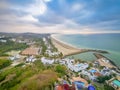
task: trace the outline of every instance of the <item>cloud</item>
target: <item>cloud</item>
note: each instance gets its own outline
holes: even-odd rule
[[[51,2],[53,0],[43,0],[46,2]]]
[[[73,3],[72,10],[72,11],[76,12],[74,11],[79,11],[83,9],[84,5],[82,4],[75,3],[74,5]]]
[[[98,32],[108,32],[106,31],[113,32],[117,31],[116,32],[120,31],[120,24],[119,26],[120,20],[120,12],[119,10],[120,8],[118,0],[115,1],[117,2],[113,2],[113,0],[109,0],[109,4],[107,1],[99,0],[91,0],[93,1],[86,0],[88,1],[82,0],[32,0],[22,1],[24,0],[0,0],[0,26],[1,30],[0,31],[13,32],[25,32],[48,33],[48,32],[53,33],[78,33],[85,32],[83,33]],[[25,2],[25,3],[23,6],[22,4]],[[16,2],[14,3],[13,1],[14,1]]]
[[[28,12],[33,15],[41,15],[45,13],[47,9],[47,7],[44,1],[42,0],[36,0],[36,2],[32,5],[30,5],[27,9],[26,7],[26,12]]]
[[[35,23],[39,22],[38,19],[37,19],[31,15],[29,14],[30,15],[26,15],[24,16],[19,18],[20,21],[27,22],[35,22]]]
[[[34,3],[30,4],[26,6],[18,6],[14,7],[13,5],[13,9],[17,11],[25,12],[29,14],[37,16],[40,15],[44,15],[46,13],[47,9],[48,8],[46,4],[52,0],[35,0]]]

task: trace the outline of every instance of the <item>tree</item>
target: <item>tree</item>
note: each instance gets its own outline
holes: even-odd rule
[[[66,74],[66,67],[61,65],[58,65],[55,67],[55,71],[63,76],[64,75]]]
[[[98,82],[100,83],[104,83],[105,81],[110,79],[112,77],[110,76],[100,76],[98,77],[97,78]]]

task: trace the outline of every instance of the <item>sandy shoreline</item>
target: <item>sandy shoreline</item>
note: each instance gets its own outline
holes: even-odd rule
[[[59,40],[54,37],[54,35],[51,35],[51,40],[52,42],[58,50],[58,51],[62,52],[63,56],[63,57],[75,54],[82,53],[88,51],[87,49],[82,49],[74,47]]]
[[[58,51],[62,52],[63,56],[63,57],[72,55],[81,53],[86,52],[92,51],[94,52],[105,53],[109,53],[107,51],[99,50],[87,49],[83,49],[75,47],[62,41],[58,40],[55,36],[56,35],[51,35],[51,40],[54,45],[58,50]]]

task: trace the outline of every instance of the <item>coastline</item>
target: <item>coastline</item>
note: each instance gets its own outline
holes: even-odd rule
[[[62,52],[63,56],[64,57],[68,56],[82,53],[87,52],[92,52],[105,53],[109,53],[106,51],[101,50],[87,49],[83,49],[75,47],[71,45],[60,40],[56,38],[54,34],[53,34],[49,37],[51,37],[51,40],[54,45],[58,50],[60,52]]]
[[[109,58],[101,54],[95,53],[93,54],[95,55],[97,59],[106,58],[108,61],[109,59],[110,64],[114,67],[119,69],[119,66],[118,66]]]

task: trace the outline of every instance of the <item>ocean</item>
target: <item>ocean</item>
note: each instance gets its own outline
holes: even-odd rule
[[[81,48],[94,49],[104,50],[109,52],[109,54],[102,54],[107,57],[111,60],[118,66],[120,67],[120,34],[116,34],[118,33],[114,34],[75,34],[71,35],[73,34],[67,35],[61,34],[55,35],[56,38],[75,47]],[[93,52],[87,52],[83,53],[75,55],[69,56],[70,57],[74,57],[74,58],[83,60],[87,61],[91,61],[96,60],[96,58],[93,54]]]

